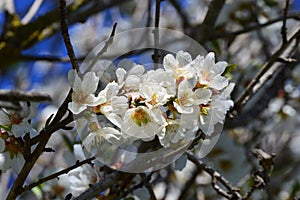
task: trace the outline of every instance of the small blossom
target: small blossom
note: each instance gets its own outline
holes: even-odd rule
[[[193,62],[192,61],[191,55],[188,53],[187,52],[179,51],[176,55],[176,59],[173,55],[169,54],[165,56],[163,61],[163,65],[166,71],[170,71],[172,72],[174,77],[177,80],[178,84],[181,80],[185,79],[189,79],[193,78],[194,74],[193,75],[193,70],[189,63]]]
[[[234,84],[229,84],[229,86],[224,89],[220,94],[214,96],[212,100],[211,105],[209,106],[207,114],[200,114],[200,126],[202,131],[208,135],[211,135],[214,131],[214,126],[218,123],[219,123],[223,124],[226,116],[227,111],[233,106],[233,101],[228,98],[230,98],[230,94],[234,88]]]
[[[117,70],[116,71],[117,81],[123,91],[128,92],[136,92],[139,88],[141,77],[145,70],[143,66],[142,65],[138,65],[129,60],[123,60],[117,65],[119,66]]]
[[[100,148],[105,141],[106,140],[111,141],[111,143],[115,144],[116,142],[120,140],[120,132],[113,128],[108,127],[102,128],[99,126],[97,122],[91,122],[89,126],[90,131],[91,131],[88,135],[83,141],[83,146],[92,153],[96,153],[98,148]]]
[[[228,85],[228,79],[222,76],[221,76],[225,69],[228,63],[224,62],[219,62],[215,63],[215,56],[213,52],[210,52],[205,58],[201,56],[199,56],[193,61],[192,65],[194,68],[196,72],[198,77],[198,81],[200,85],[208,86],[209,87],[217,90],[221,90],[226,86]]]
[[[9,127],[11,133],[13,134],[17,137],[23,137],[25,133],[29,133],[32,130],[29,120],[35,116],[37,112],[37,108],[38,104],[34,104],[29,105],[26,103],[22,103],[22,110],[20,111],[8,111],[0,110],[0,125],[8,126],[8,129]]]
[[[187,80],[183,80],[183,81],[179,83],[178,89],[178,93],[177,98],[173,103],[175,108],[176,108],[179,113],[190,113],[194,112],[192,105],[193,105],[194,99],[194,94],[192,90],[193,89],[189,87],[189,84]]]
[[[128,109],[126,113],[125,112],[124,120],[121,126],[121,130],[126,134],[133,137],[138,138],[145,140],[153,139],[155,135],[160,133],[163,129],[166,124],[166,122],[161,113],[158,109],[151,110],[144,106],[141,106],[136,108]]]
[[[68,104],[68,108],[75,114],[77,114],[81,112],[87,108],[87,106],[95,106],[105,102],[105,98],[103,96],[95,97],[94,93],[97,89],[98,83],[100,78],[96,76],[94,72],[89,72],[84,75],[82,79],[80,78],[75,70],[70,70],[68,74],[68,78],[70,83],[73,90],[72,96],[72,100],[73,101]]]
[[[122,121],[121,116],[123,116],[126,111],[128,107],[128,98],[124,96],[117,96],[119,92],[119,85],[116,82],[108,83],[104,90],[102,90],[99,94],[99,96],[101,96],[106,99],[106,101],[96,107],[99,107],[100,112],[106,116],[112,123],[118,127],[120,127],[121,121]]]

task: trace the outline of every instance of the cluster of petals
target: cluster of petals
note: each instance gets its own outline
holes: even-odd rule
[[[108,83],[104,89],[97,93],[98,84],[100,79],[95,72],[87,72],[81,79],[73,69],[69,73],[69,79],[74,92],[72,97],[73,101],[69,104],[69,108],[75,115],[89,107],[97,113],[106,117],[113,124],[110,128],[98,126],[97,131],[90,129],[91,134],[95,136],[95,140],[100,141],[99,137],[106,138],[105,134],[114,135],[108,137],[123,139],[150,141],[157,137],[162,146],[166,147],[183,139],[190,140],[196,131],[201,130],[208,135],[214,134],[214,126],[218,123],[223,123],[227,112],[234,103],[230,98],[230,94],[234,86],[223,74],[228,64],[224,61],[215,63],[215,57],[214,53],[210,53],[204,57],[199,55],[193,60],[190,54],[186,52],[180,51],[174,56],[169,54],[164,57],[163,64],[163,68],[147,71],[143,65],[136,64],[127,59],[120,62],[113,75],[116,79]],[[88,142],[93,142],[89,136]],[[88,146],[87,142],[84,143]]]
[[[32,103],[32,104],[25,103],[21,103],[21,111],[12,110],[0,109],[0,170],[5,171],[11,167],[14,172],[19,172],[21,168],[25,162],[23,155],[24,148],[23,145],[24,144],[23,137],[28,133],[31,137],[37,134],[36,130],[31,127],[30,120],[36,115],[37,111],[37,104]]]

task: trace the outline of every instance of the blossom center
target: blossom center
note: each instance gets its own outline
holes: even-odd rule
[[[137,108],[131,116],[131,119],[139,126],[145,125],[149,122],[151,122],[151,118],[149,114],[143,109],[140,107],[138,108]]]
[[[12,124],[16,124],[17,125],[21,123],[23,119],[18,113],[12,113],[9,117],[10,120]]]
[[[5,151],[9,152],[10,153],[10,157],[12,158],[19,153],[23,152],[22,151],[22,146],[21,142],[16,139],[17,138],[12,137],[11,139],[10,137],[10,141],[5,141],[5,145],[6,147]]]
[[[188,93],[183,93],[181,97],[179,99],[179,105],[186,105],[184,104],[188,103]]]

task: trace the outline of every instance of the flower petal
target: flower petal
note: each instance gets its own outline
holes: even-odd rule
[[[0,110],[0,125],[6,125],[11,124],[11,122],[7,114],[8,113],[6,113],[2,110]]]
[[[96,97],[92,94],[91,94],[87,96],[84,103],[89,106],[94,106],[105,103],[106,102],[106,98],[104,96],[100,96]]]
[[[68,109],[74,114],[78,114],[87,108],[87,106],[83,104],[79,104],[74,102],[69,102],[68,105]]]
[[[118,68],[116,71],[117,80],[118,84],[120,84],[121,85],[124,81],[126,73],[126,70],[122,68]]]
[[[194,105],[197,105],[204,104],[208,103],[212,94],[212,91],[208,89],[204,89],[200,88],[198,89],[196,89],[194,93]]]
[[[209,82],[209,86],[212,88],[216,89],[217,90],[221,90],[226,86],[228,85],[228,79],[220,75],[216,75],[218,76],[215,76],[211,82]]]
[[[80,77],[78,76],[77,72],[75,72],[73,73],[74,77],[74,83],[75,84],[71,85],[74,91],[77,92],[81,92],[82,90],[82,81]]]
[[[228,64],[226,63],[228,62],[220,61],[222,62],[217,62],[214,67],[213,70],[216,74],[220,74],[221,75],[225,70]]]
[[[97,89],[98,84],[99,80],[99,77],[96,76],[95,72],[89,72],[85,74],[83,78],[82,85],[82,91],[83,95],[86,95],[94,93]]]
[[[4,151],[6,146],[5,147],[5,142],[1,137],[0,140],[0,153]]]
[[[211,68],[215,65],[215,54],[212,52],[211,52],[205,57],[203,65],[208,67]]]
[[[176,66],[177,68],[178,62],[173,55],[169,54],[165,56],[163,61],[163,65],[166,70],[173,70]]]
[[[180,67],[183,67],[187,65],[191,62],[192,62],[192,58],[190,54],[187,52],[179,51],[176,55],[176,59],[178,62]]]
[[[12,133],[17,137],[23,137],[25,133],[30,132],[30,124],[26,121],[23,120],[22,123],[17,125],[13,124],[11,130]]]

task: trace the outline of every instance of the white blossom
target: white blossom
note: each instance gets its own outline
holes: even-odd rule
[[[176,108],[179,113],[185,113],[185,114],[194,112],[194,110],[192,106],[194,103],[194,93],[189,85],[188,81],[187,80],[183,80],[183,81],[179,83],[178,89],[178,93],[177,98],[173,103],[175,108]]]
[[[37,112],[37,108],[38,104],[34,103],[33,102],[30,106],[26,103],[22,103],[21,106],[21,111],[1,110],[0,111],[0,125],[8,126],[10,129],[10,131],[14,136],[19,137],[23,137],[25,133],[29,133],[32,128],[29,122],[29,120],[35,116]]]
[[[223,62],[219,62],[215,63],[215,56],[213,52],[210,52],[205,58],[201,56],[199,56],[193,61],[192,65],[194,68],[197,74],[198,80],[201,85],[204,85],[217,90],[221,90],[226,86],[228,85],[228,79],[222,76],[221,76],[225,69],[227,65],[227,63],[222,61]]]
[[[118,69],[116,70],[117,82],[119,84],[123,91],[128,92],[136,92],[139,88],[141,77],[145,70],[143,65],[138,65],[129,60],[122,60],[118,65]]]
[[[68,78],[70,83],[73,90],[72,96],[72,100],[73,101],[68,104],[68,108],[75,114],[77,114],[81,112],[87,108],[87,106],[95,106],[105,102],[105,98],[103,96],[95,97],[94,93],[97,89],[99,79],[94,72],[88,72],[84,75],[82,79],[80,78],[75,70],[70,70],[68,74]]]
[[[122,126],[121,125],[122,117],[126,111],[128,107],[128,98],[124,96],[117,96],[119,92],[119,86],[116,82],[112,82],[108,84],[107,85],[104,90],[101,91],[98,96],[100,96],[106,99],[107,100],[100,105],[99,106],[100,112],[106,116],[112,123],[118,127]]]
[[[191,55],[189,53],[181,51],[179,51],[176,55],[176,59],[173,55],[169,54],[164,57],[163,64],[165,70],[168,71],[172,72],[175,79],[180,82],[181,79],[190,79],[194,77],[193,70],[193,69],[190,65],[190,64],[192,61]]]
[[[226,116],[227,111],[233,106],[233,101],[229,99],[231,93],[234,87],[234,83],[232,83],[227,87],[219,94],[214,96],[212,100],[211,104],[208,110],[207,114],[200,114],[200,126],[202,131],[208,135],[211,135],[214,131],[214,126],[218,123],[219,123],[223,124]]]
[[[162,113],[157,109],[151,110],[144,106],[140,106],[140,107],[128,109],[126,113],[125,114],[121,128],[122,132],[130,136],[141,139],[146,140],[150,140],[154,139],[155,135],[161,133],[161,132],[164,128],[166,126],[166,122],[162,115]]]

